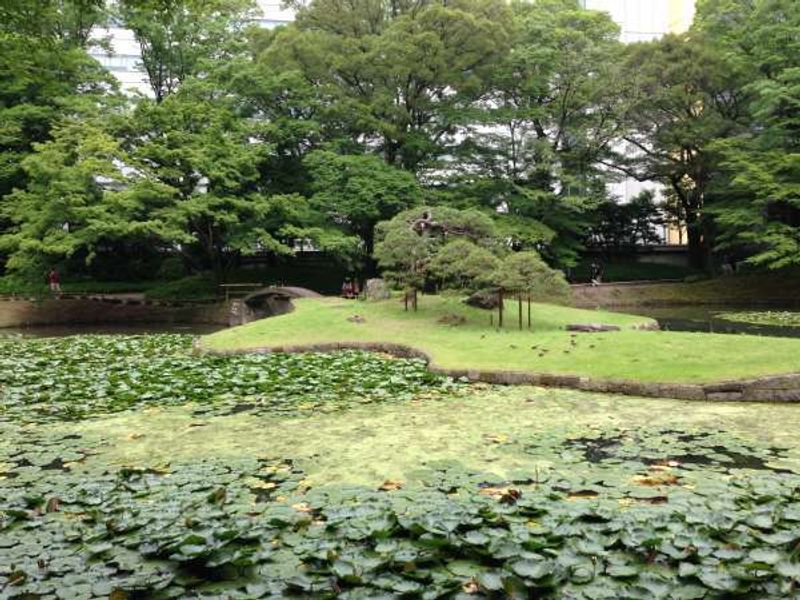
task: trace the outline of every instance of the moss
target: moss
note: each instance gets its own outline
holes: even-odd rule
[[[800,470],[800,450],[796,445],[796,432],[800,426],[800,414],[794,406],[724,404],[655,400],[529,387],[505,388],[477,385],[465,396],[439,400],[422,400],[392,405],[369,405],[343,413],[319,414],[293,420],[243,414],[199,420],[191,415],[190,409],[153,409],[62,427],[58,431],[82,434],[85,445],[98,448],[100,453],[91,460],[118,465],[194,462],[206,459],[225,460],[246,456],[293,457],[307,474],[310,486],[347,482],[375,486],[387,479],[409,480],[417,469],[441,461],[459,461],[469,469],[506,476],[521,469],[545,471],[561,462],[556,454],[525,449],[533,440],[543,447],[567,437],[582,437],[611,428],[659,428],[703,432],[719,429],[761,445],[791,448],[785,458],[774,462],[774,466]]]

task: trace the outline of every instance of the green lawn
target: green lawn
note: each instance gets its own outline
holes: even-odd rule
[[[645,317],[541,304],[533,305],[533,330],[517,331],[517,306],[515,302],[507,302],[506,325],[503,331],[489,325],[490,312],[466,307],[455,297],[420,297],[419,312],[406,312],[396,299],[375,303],[326,298],[297,300],[295,312],[216,333],[201,339],[201,349],[227,351],[336,342],[389,342],[407,345],[427,353],[438,367],[453,369],[505,370],[667,383],[707,382],[800,371],[800,340],[777,338],[699,333],[642,331],[636,328],[652,322]],[[568,323],[601,323],[622,326],[619,332],[571,335],[563,329]],[[453,315],[464,317],[467,321],[459,326],[442,323],[441,318]],[[363,317],[364,323],[347,320],[356,315]]]

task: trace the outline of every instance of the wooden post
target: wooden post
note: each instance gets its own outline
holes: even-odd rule
[[[523,330],[523,308],[522,310],[523,300],[521,291],[518,295],[518,320],[519,330]]]
[[[504,309],[503,300],[503,292],[502,288],[498,290],[499,306],[499,327],[502,328],[503,326],[503,307]]]
[[[527,295],[527,321],[528,329],[532,328],[531,327],[531,296],[530,291]]]

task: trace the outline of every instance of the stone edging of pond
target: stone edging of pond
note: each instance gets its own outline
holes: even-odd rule
[[[358,350],[384,353],[400,358],[412,358],[424,360],[432,372],[458,379],[463,378],[469,381],[503,385],[532,385],[573,389],[592,392],[611,393],[635,396],[704,401],[785,402],[800,402],[800,373],[703,384],[653,383],[616,379],[596,379],[582,376],[547,374],[513,371],[490,371],[474,369],[448,369],[437,366],[429,355],[412,347],[391,343],[340,342],[299,345],[275,346],[242,350],[220,351],[202,348],[196,340],[194,348],[199,353],[223,356],[252,353],[257,354],[283,353],[324,352],[344,350]]]

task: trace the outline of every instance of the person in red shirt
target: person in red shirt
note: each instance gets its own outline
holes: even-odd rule
[[[342,297],[349,299],[354,298],[353,289],[353,284],[350,279],[351,278],[346,278],[342,286]]]
[[[60,275],[57,269],[53,268],[48,275],[48,281],[51,292],[56,293],[61,293],[60,280]]]

